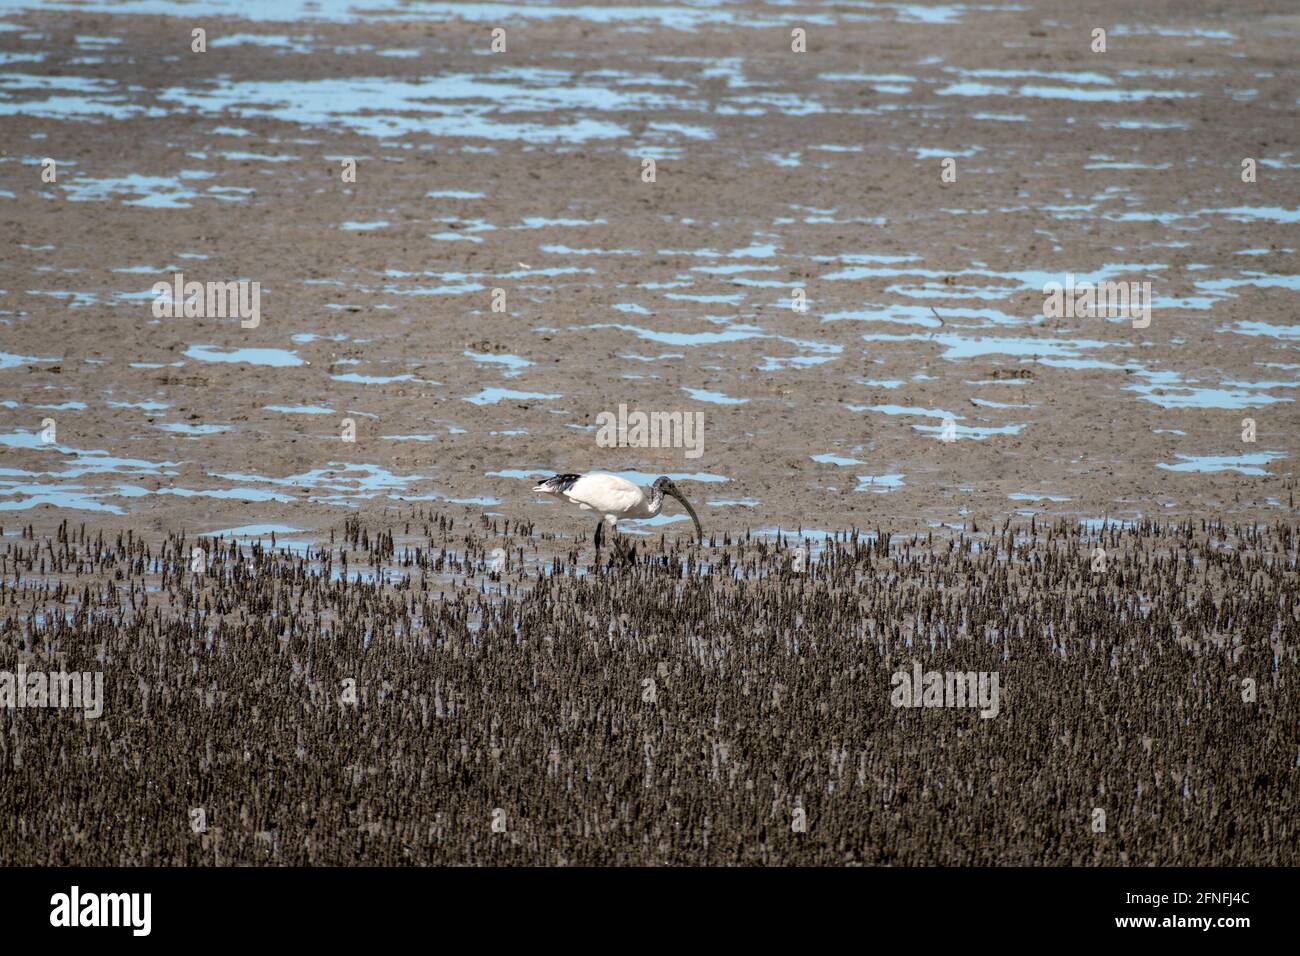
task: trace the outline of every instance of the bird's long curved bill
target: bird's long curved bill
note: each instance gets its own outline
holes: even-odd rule
[[[682,504],[690,516],[694,523],[699,543],[703,545],[703,533],[701,524],[693,507],[680,491],[674,491],[671,495]]]

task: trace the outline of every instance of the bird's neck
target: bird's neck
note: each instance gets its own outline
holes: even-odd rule
[[[648,509],[651,516],[655,516],[660,512],[664,498],[663,490],[658,488],[652,489],[650,500],[648,504]]]

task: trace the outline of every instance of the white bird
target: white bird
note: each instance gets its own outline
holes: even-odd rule
[[[699,542],[703,544],[703,531],[694,509],[671,479],[664,477],[657,478],[648,492],[634,483],[619,476],[603,473],[554,475],[533,487],[535,492],[550,494],[579,505],[580,509],[595,511],[604,519],[598,524],[595,536],[596,548],[600,547],[603,524],[607,521],[613,531],[619,519],[641,519],[653,517],[660,513],[665,496],[673,497],[683,505],[694,523]]]

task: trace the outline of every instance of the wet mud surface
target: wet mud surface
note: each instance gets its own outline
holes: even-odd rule
[[[6,863],[1296,864],[1296,510],[1300,161],[1294,4],[958,3],[708,4],[194,3],[0,3],[0,670],[98,672],[105,682],[100,717],[17,708],[1,715],[0,855]],[[594,552],[591,516],[531,493],[539,476],[600,469],[645,483],[670,474],[701,514],[703,547],[680,509],[620,527],[619,547]],[[894,677],[913,668],[999,676],[999,712],[894,705]],[[1044,315],[1046,285],[1081,281],[1150,283],[1151,317]],[[703,416],[702,447],[602,447],[598,423],[620,409]],[[155,313],[155,283],[260,283],[260,318]]]
[[[558,533],[583,527],[529,493],[536,473],[601,469],[682,476],[710,530],[866,525],[887,518],[921,529],[1023,516],[1274,519],[1294,514],[1298,159],[1294,17],[1285,4],[1191,5],[1140,15],[1122,3],[1083,13],[1045,4],[844,4],[804,11],[747,3],[653,8],[411,4],[362,15],[344,5],[198,5],[178,18],[133,3],[36,9],[7,4],[0,19],[0,220],[11,237],[0,270],[1,509],[48,529],[74,509],[111,526],[202,533],[276,517],[313,529],[400,501],[443,502],[452,512],[537,518]],[[230,317],[154,318],[152,285],[179,274],[198,282],[261,282],[261,324],[249,329]],[[1044,318],[1044,286],[1066,277],[1150,283],[1154,307],[1145,330],[1123,317]],[[619,408],[705,415],[702,450],[599,447],[595,419]],[[791,53],[791,25],[808,30],[807,53]],[[1094,25],[1109,27],[1106,53],[1089,50]],[[193,26],[207,28],[207,53],[189,51]],[[492,27],[507,29],[507,51],[490,53]],[[41,182],[43,158],[59,162],[57,182]],[[1242,182],[1242,158],[1256,159],[1257,181]],[[356,183],[342,182],[342,160],[357,160]],[[656,182],[642,182],[642,159],[656,159]],[[1243,418],[1256,421],[1256,441],[1243,442]]]

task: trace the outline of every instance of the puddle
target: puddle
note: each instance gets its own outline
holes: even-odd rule
[[[462,352],[463,356],[467,357],[480,364],[505,366],[509,374],[519,374],[524,369],[532,365],[530,361],[516,355],[504,353],[499,354],[487,353],[480,353],[467,350]]]
[[[1005,355],[1035,359],[1054,358],[1078,359],[1080,351],[1127,346],[1123,343],[1081,339],[1074,340],[1018,338],[971,337],[948,333],[926,335],[863,335],[862,340],[870,342],[888,342],[911,341],[933,342],[944,347],[941,357],[950,361],[993,355]]]
[[[203,436],[225,432],[231,430],[232,426],[226,425],[173,423],[152,426],[161,430],[186,436],[192,438],[198,438]]]
[[[663,353],[652,356],[646,356],[631,354],[620,353],[619,357],[631,361],[635,361],[647,363],[651,362],[664,361],[679,359],[686,357],[680,353]]]
[[[288,535],[302,533],[303,529],[285,525],[267,524],[257,524],[200,533],[204,537],[224,537],[257,538],[268,537],[272,535]]]
[[[617,329],[635,334],[639,338],[665,345],[684,346],[701,346],[756,339],[769,339],[788,343],[802,350],[828,355],[836,355],[842,352],[842,345],[797,339],[769,333],[759,327],[741,324],[731,326],[721,332],[701,332],[693,333],[661,332],[634,325],[613,323],[605,323],[586,326],[570,327],[571,332],[586,329]]]
[[[1136,527],[1136,521],[1106,517],[1107,518],[1089,518],[1080,520],[1079,524],[1092,532],[1100,532],[1107,529],[1132,529]]]
[[[301,358],[291,351],[275,348],[234,348],[224,349],[218,346],[194,345],[182,353],[187,357],[206,362],[221,363],[237,363],[275,367],[294,367],[306,364]]]
[[[749,399],[731,397],[722,393],[683,386],[681,390],[685,392],[694,400],[721,405],[736,405],[748,403]]]
[[[959,69],[945,68],[945,72],[954,72],[963,77],[1002,79],[1040,79],[1069,82],[1075,84],[1113,86],[1115,81],[1112,77],[1106,74],[1093,71],[1067,70],[1036,70],[1014,69]]]
[[[791,550],[801,547],[805,543],[811,544],[811,556],[815,557],[821,554],[830,543],[838,538],[836,533],[820,529],[768,527],[754,530],[751,534],[755,537],[776,539],[784,547]],[[874,541],[876,536],[872,531],[860,535],[861,540]]]
[[[1177,463],[1157,463],[1157,467],[1167,471],[1182,472],[1213,473],[1231,471],[1246,475],[1257,476],[1265,476],[1270,474],[1263,466],[1275,460],[1286,458],[1286,453],[1269,451],[1234,456],[1190,455],[1176,453],[1175,457],[1182,460]]]
[[[0,475],[37,477],[78,477],[93,474],[174,475],[173,469],[182,463],[172,461],[156,462],[140,459],[121,458],[111,455],[105,450],[90,450],[73,447],[58,442],[48,443],[43,441],[41,433],[18,431],[0,434],[0,446],[29,450],[47,451],[67,456],[61,464],[65,466],[59,471],[28,472],[16,469],[0,468]]]
[[[471,396],[464,396],[461,400],[482,406],[496,404],[502,401],[510,400],[519,401],[530,401],[534,400],[543,401],[561,398],[561,394],[532,393],[499,388],[484,388],[479,394]]]
[[[191,202],[201,194],[183,181],[207,178],[213,174],[195,170],[184,170],[173,177],[151,176],[136,174],[115,178],[91,178],[78,175],[59,184],[70,201],[77,202],[120,200],[122,204],[157,209],[191,208]]]
[[[0,352],[0,371],[21,366],[40,363],[56,363],[61,360],[57,357],[42,357],[24,356],[11,353]]]
[[[675,511],[664,510],[654,517],[643,519],[621,519],[618,524],[618,532],[623,534],[650,535],[654,532],[641,529],[660,527],[685,522],[689,524],[691,520],[688,515]],[[664,508],[674,507],[674,503],[669,502]]]
[[[103,450],[82,449],[59,443],[45,443],[39,433],[17,432],[0,434],[0,446],[59,455],[45,470],[33,471],[12,467],[0,467],[0,510],[24,510],[46,504],[65,509],[122,514],[122,507],[102,499],[143,497],[151,492],[128,483],[97,489],[81,484],[60,483],[56,479],[72,479],[90,476],[175,476],[179,462],[168,461],[156,462],[140,459],[116,457]]]
[[[953,421],[955,439],[967,438],[977,440],[981,440],[994,435],[1016,435],[1026,426],[1022,424],[984,427],[976,426],[965,426],[958,424],[965,417],[940,409],[930,409],[912,406],[886,405],[865,406],[850,404],[845,404],[847,409],[855,412],[872,411],[892,416],[912,416]],[[944,425],[932,426],[915,424],[911,426],[916,430],[942,434],[945,430]]]
[[[1053,86],[1038,84],[1023,84],[1016,87],[972,81],[960,81],[935,90],[935,94],[941,96],[986,97],[1009,97],[1047,99],[1064,99],[1081,102],[1102,102],[1117,103],[1140,102],[1152,99],[1176,99],[1198,97],[1199,93],[1177,90],[1123,89],[1087,86]]]
[[[327,414],[332,415],[337,413],[334,410],[326,407],[313,405],[268,405],[263,407],[264,410],[286,414]]]
[[[759,371],[769,372],[790,368],[805,368],[835,361],[834,357],[824,356],[809,356],[775,357],[767,356],[761,365],[757,367]]]
[[[856,412],[861,411],[873,411],[893,416],[901,415],[926,417],[942,419],[951,418],[957,421],[963,417],[944,410],[932,409],[910,406],[888,405],[865,406],[847,405],[849,409]]]
[[[858,485],[854,490],[858,492],[885,493],[895,491],[903,487],[903,474],[887,474],[885,475],[857,475]]]
[[[705,27],[782,27],[787,18],[719,5],[682,3],[659,6],[536,3],[526,4],[483,2],[420,2],[408,5],[387,0],[270,0],[252,5],[234,0],[191,0],[184,5],[187,17],[227,17],[255,22],[293,22],[297,21],[358,22],[378,16],[387,21],[415,21],[421,23],[455,20],[493,25],[515,21],[572,19],[641,31],[655,25],[672,30],[692,31]],[[175,15],[175,3],[163,0],[45,0],[40,9],[163,16]],[[958,18],[965,7],[954,5],[928,7],[917,4],[878,4],[897,13],[899,19],[925,23],[949,23]],[[833,25],[838,19],[830,14],[804,14],[798,22],[826,26]]]
[[[168,115],[166,110],[124,103],[121,88],[112,80],[87,77],[8,73],[0,73],[0,116],[24,115],[61,121],[101,122],[105,120],[121,120],[144,117],[161,118]],[[35,96],[16,98],[12,94],[16,92]]]
[[[301,80],[224,81],[201,86],[168,88],[160,92],[158,99],[209,115],[275,119],[304,125],[336,128],[382,139],[415,133],[440,137],[468,137],[546,144],[575,144],[627,136],[630,132],[617,121],[580,115],[630,111],[642,115],[668,109],[707,113],[710,103],[665,92],[656,77],[602,70],[602,76],[531,67],[507,67],[480,74],[447,74],[414,81],[397,77],[362,77]],[[773,111],[819,112],[820,106],[782,95],[732,96],[712,105],[718,113],[762,114]],[[655,133],[679,145],[711,135],[710,131],[660,123]],[[512,119],[514,113],[551,114],[553,123]],[[523,8],[515,7],[508,14],[517,17]]]
[[[764,272],[779,271],[779,266],[736,263],[728,264],[692,267],[690,271],[711,275],[724,275],[731,276],[747,272]],[[777,283],[784,287],[787,283]]]
[[[973,321],[958,323],[972,327],[1016,325],[1025,326],[1041,321],[1041,317],[1036,315],[1022,319],[997,309],[945,306],[941,322],[929,306],[918,306],[891,304],[829,313],[822,318],[822,322],[853,321],[880,322],[911,325],[932,329],[943,327],[948,323],[957,324],[955,320],[964,319]]]
[[[438,241],[468,241],[480,244],[483,240],[473,233],[496,231],[495,226],[482,220],[453,218],[436,219],[432,221],[451,224],[451,229],[439,233],[431,234],[429,238]]]
[[[139,408],[140,411],[165,411],[172,407],[165,402],[104,402],[110,408]]]
[[[263,485],[296,490],[310,501],[331,504],[351,505],[358,501],[382,497],[400,501],[456,500],[437,493],[411,494],[409,489],[417,483],[432,480],[426,475],[399,475],[379,465],[363,463],[329,462],[326,467],[282,478],[235,472],[210,472],[211,477],[242,483],[242,487],[215,492],[187,492],[196,495],[213,494],[228,497],[243,497],[250,492],[282,501],[293,501],[297,498],[284,492],[271,492],[251,486]],[[495,499],[483,499],[484,504],[498,504]]]
[[[679,293],[666,293],[664,297],[669,300],[693,302],[705,304],[723,304],[738,305],[745,299],[744,293],[730,294],[701,294]]]
[[[818,76],[818,81],[832,83],[849,83],[868,88],[877,93],[902,95],[910,92],[917,79],[913,76],[902,74],[839,73],[823,73]]]
[[[605,219],[584,220],[579,219],[533,217],[524,217],[519,225],[511,228],[518,229],[539,229],[551,227],[564,227],[568,228],[585,227],[608,224]]]
[[[560,244],[548,244],[540,247],[540,252],[559,255],[575,255],[579,256],[596,255],[637,256],[642,254],[640,250],[630,249],[575,248]]]
[[[386,376],[376,375],[366,375],[358,373],[344,373],[329,376],[332,380],[349,383],[370,385],[377,384],[388,384],[408,381],[434,385],[441,384],[435,381],[420,379],[410,373],[404,373]]]
[[[1023,424],[1011,424],[1003,426],[982,427],[978,426],[965,426],[957,424],[952,432],[956,440],[968,439],[982,441],[990,437],[1001,435],[1017,435],[1027,425]],[[913,424],[912,428],[918,431],[934,434],[939,440],[943,440],[944,426],[940,425],[932,426],[927,425]]]
[[[100,500],[100,496],[78,486],[25,485],[7,482],[0,479],[0,511],[19,511],[46,505],[65,510],[98,512],[117,515],[125,514],[121,507]],[[24,495],[14,500],[4,500],[10,495]]]
[[[1149,384],[1133,384],[1124,386],[1124,390],[1137,393],[1145,400],[1166,408],[1199,408],[1240,409],[1293,401],[1289,398],[1273,396],[1264,391],[1249,390],[1265,385],[1280,387],[1274,383],[1264,383],[1260,386],[1251,386],[1245,383],[1235,383],[1245,387],[1231,388],[1212,388],[1181,384],[1177,373],[1164,371],[1153,372],[1139,369],[1137,374],[1148,379]],[[1292,387],[1291,383],[1280,383],[1281,387]]]
[[[1235,334],[1251,336],[1263,336],[1286,340],[1300,339],[1300,325],[1275,325],[1258,321],[1241,320],[1228,327],[1223,327],[1216,330],[1222,332],[1230,332]]]

